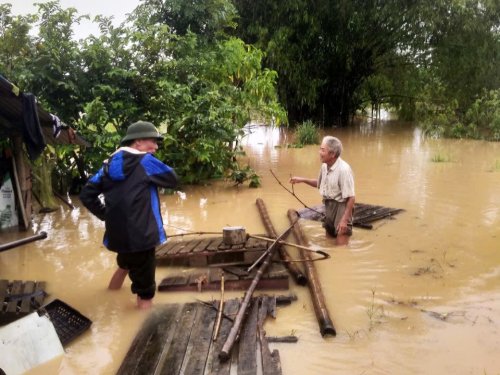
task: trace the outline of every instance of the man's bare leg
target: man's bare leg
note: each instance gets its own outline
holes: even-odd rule
[[[153,304],[153,300],[151,299],[143,299],[138,296],[137,297],[137,307],[140,309],[147,309],[151,308]]]
[[[128,270],[120,268],[118,268],[113,275],[109,283],[108,288],[108,289],[113,290],[117,290],[121,288],[123,284],[125,278],[128,274]]]

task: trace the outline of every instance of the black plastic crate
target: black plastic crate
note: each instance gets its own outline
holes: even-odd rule
[[[92,321],[84,316],[78,311],[67,304],[58,299],[56,299],[38,310],[39,312],[48,314],[55,328],[57,334],[63,346],[65,346],[81,334],[91,326]]]

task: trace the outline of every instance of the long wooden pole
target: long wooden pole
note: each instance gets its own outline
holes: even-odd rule
[[[310,292],[314,309],[319,325],[322,336],[329,335],[336,336],[336,331],[325,303],[325,300],[317,272],[313,262],[307,261],[305,263],[305,269],[308,281],[308,285]],[[298,243],[305,246],[308,242],[299,225],[295,225],[293,228],[293,233]],[[287,213],[289,220],[294,223],[299,219],[298,212],[290,208]],[[310,260],[311,258],[309,252],[300,251],[301,255],[304,260]]]
[[[217,315],[215,328],[214,331],[212,341],[216,341],[220,327],[224,305],[224,272],[222,272],[221,275],[221,298]]]
[[[286,249],[281,245],[281,244],[277,245],[279,255],[281,260],[285,261],[285,265],[297,284],[302,285],[307,285],[307,279],[303,272],[301,271],[295,263],[291,262],[292,259]],[[267,232],[268,236],[276,239],[278,235],[272,223],[265,204],[261,198],[257,198],[256,202],[260,215]]]
[[[38,234],[18,240],[3,244],[0,244],[0,252],[2,252],[18,246],[32,242],[40,239],[44,239],[47,238],[47,233],[43,231]]]
[[[249,288],[245,293],[243,300],[239,308],[232,327],[218,357],[223,362],[227,361],[230,357],[231,350],[236,340],[251,300],[252,295],[256,288],[263,274],[269,265],[277,247],[278,241],[287,234],[292,229],[295,224],[295,221],[291,226],[276,239],[276,241],[271,244],[267,251],[267,255],[258,270]]]

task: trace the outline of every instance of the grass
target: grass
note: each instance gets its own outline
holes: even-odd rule
[[[491,169],[492,172],[500,172],[500,160],[497,159],[493,165],[493,167]]]
[[[431,161],[436,163],[451,162],[452,160],[450,156],[448,155],[446,155],[439,153],[435,155],[431,158]]]
[[[305,145],[318,144],[319,136],[318,130],[312,121],[308,120],[308,121],[303,122],[297,127],[295,131],[295,135],[296,143],[300,145]]]
[[[371,304],[367,309],[367,314],[369,318],[369,330],[371,331],[375,325],[381,324],[383,321],[386,315],[385,314],[384,307],[381,305],[375,305],[375,290],[372,290],[372,299]]]

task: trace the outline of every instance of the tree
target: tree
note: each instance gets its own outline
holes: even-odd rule
[[[396,61],[392,59],[397,52],[402,64],[415,57],[412,41],[416,44],[419,35],[416,31],[419,25],[419,12],[424,2],[387,1],[375,0],[366,1],[356,0],[323,0],[312,3],[304,0],[280,1],[262,1],[234,0],[241,16],[238,33],[244,40],[261,47],[266,53],[266,64],[278,72],[280,97],[285,103],[291,120],[297,122],[312,118],[326,125],[347,123],[350,115],[354,114],[361,104],[356,94],[368,77],[390,66]]]

